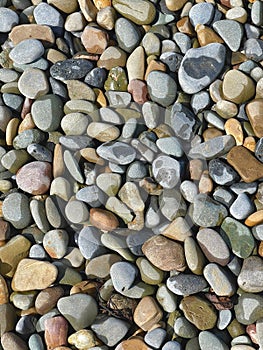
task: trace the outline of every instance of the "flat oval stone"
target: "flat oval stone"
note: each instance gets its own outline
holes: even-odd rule
[[[117,19],[115,23],[115,31],[119,47],[125,51],[129,53],[130,53],[136,48],[140,41],[141,36],[140,33],[137,28],[132,22],[125,18],[122,17]],[[128,71],[129,73],[129,68]]]
[[[204,24],[209,25],[213,18],[214,14],[214,6],[210,3],[200,3],[195,5],[190,9],[189,13],[189,17],[191,22],[194,28],[197,24]]]
[[[50,27],[56,35],[61,36],[63,32],[64,21],[63,17],[60,12],[56,10],[53,6],[49,5],[46,3],[39,3],[34,9],[33,13],[36,23],[42,25],[46,25]]]
[[[19,170],[16,175],[16,179],[18,187],[24,191],[31,194],[38,195],[43,194],[47,192],[50,186],[51,180],[51,167],[50,163],[45,162],[35,161],[22,166]]]
[[[13,145],[15,149],[24,149],[28,147],[30,145],[34,143],[41,143],[43,142],[45,138],[45,134],[41,131],[37,129],[28,129],[30,130],[25,130],[17,135],[13,140]]]
[[[56,130],[59,126],[61,120],[63,116],[63,106],[62,101],[57,95],[49,94],[38,98],[32,105],[31,111],[33,120],[35,124],[40,130],[48,132]]]
[[[162,282],[164,275],[163,271],[162,271],[158,269],[154,266],[146,259],[142,257],[136,260],[136,264],[138,267],[140,271],[142,281],[149,284],[154,285],[159,284]]]
[[[200,229],[196,237],[199,244],[203,252],[207,258],[210,262],[214,262],[223,266],[227,265],[230,259],[230,253],[227,245],[219,233],[212,229],[207,228],[207,229]]]
[[[148,74],[146,81],[147,81],[147,87],[152,101],[156,102],[165,107],[169,106],[170,105],[174,102],[176,96],[177,90],[177,85],[174,79],[166,73],[158,71],[153,71]]]
[[[170,291],[177,295],[182,295],[184,296],[198,293],[200,292],[207,287],[207,283],[205,279],[201,276],[199,276],[192,274],[187,274],[181,273],[180,275],[174,276],[168,278],[166,284]]]
[[[149,24],[154,20],[156,12],[155,6],[150,2],[146,0],[132,0],[134,1],[128,0],[112,0],[112,4],[116,11],[120,13],[123,17],[125,17],[129,19],[133,22],[139,25],[142,25]]]
[[[35,307],[37,311],[40,315],[43,315],[47,313],[55,307],[59,298],[63,296],[64,294],[63,288],[59,286],[54,286],[56,287],[50,287],[43,290],[38,294],[35,300]]]
[[[251,256],[245,259],[244,260],[243,265],[237,280],[239,287],[246,292],[253,293],[258,293],[263,291],[263,281],[262,277],[263,265],[263,261],[260,257],[256,256]]]
[[[174,330],[176,334],[180,337],[185,338],[192,338],[196,336],[197,336],[198,332],[196,328],[184,317],[178,317],[175,321],[174,326]]]
[[[102,54],[105,50],[108,44],[108,33],[98,28],[91,26],[86,26],[81,36],[81,40],[87,52],[94,54]]]
[[[12,280],[12,290],[17,291],[40,290],[44,289],[50,286],[56,280],[58,272],[56,267],[50,263],[45,261],[40,261],[32,259],[22,259],[19,263],[16,270],[15,274]]]
[[[231,296],[235,293],[236,289],[235,289],[233,281],[227,273],[223,268],[214,263],[210,263],[205,266],[205,267],[203,271],[204,276],[207,281],[210,285],[214,292],[219,296]]]
[[[29,201],[28,197],[24,194],[20,193],[11,193],[4,199],[2,208],[3,214],[4,219],[9,222],[17,229],[22,229],[28,226],[32,220],[30,211],[29,206]]]
[[[87,133],[89,137],[94,138],[100,141],[101,142],[107,142],[112,141],[118,138],[120,134],[120,132],[118,128],[110,124],[99,122],[93,122],[89,124],[87,129]]]
[[[125,165],[130,163],[134,160],[136,156],[136,152],[134,148],[127,144],[122,142],[116,141],[118,142],[109,142],[101,145],[97,148],[97,152],[100,157],[116,164]]]
[[[238,70],[230,70],[226,73],[224,77],[222,86],[224,97],[228,100],[237,104],[243,103],[250,99],[254,96],[255,92],[255,85],[252,79],[245,74]]]
[[[28,348],[26,342],[22,339],[16,334],[10,331],[5,333],[1,336],[1,343],[3,347],[4,350],[9,350],[13,349],[22,350],[27,350]]]
[[[22,41],[19,44],[13,48],[9,55],[10,58],[17,64],[27,64],[37,60],[38,59],[44,54],[44,48],[42,44],[39,40],[33,39],[27,39]]]
[[[98,313],[98,308],[97,303],[94,298],[89,295],[80,293],[67,296],[59,299],[57,305],[58,309],[62,315],[66,318],[73,328],[77,331],[85,328],[90,326],[94,321]]]
[[[162,138],[159,138],[156,142],[156,144],[160,150],[164,153],[168,155],[171,155],[177,157],[181,157],[183,154],[184,153],[181,145],[179,141],[178,141],[176,137],[166,137]]]
[[[106,253],[106,249],[103,245],[101,241],[101,233],[97,228],[93,227],[89,227],[87,226],[82,229],[79,234],[78,239],[78,245],[80,250],[83,257],[87,259],[91,259],[95,257]]]
[[[194,274],[201,275],[205,264],[205,258],[201,250],[195,240],[191,237],[187,237],[185,240],[184,244],[185,256],[187,264],[189,268]]]
[[[212,83],[217,77],[220,73],[224,65],[226,52],[225,48],[222,44],[216,43],[212,43],[200,48],[193,48],[187,51],[182,61],[180,66],[178,75],[180,84],[184,92],[189,94],[193,94],[198,92]]]
[[[200,226],[207,227],[219,226],[228,213],[226,209],[223,205],[209,197],[208,195],[204,194],[198,194],[194,200],[193,205],[193,219],[196,224]]]
[[[49,86],[48,81],[45,74],[42,70],[35,68],[27,68],[23,73],[19,79],[18,83],[18,87],[20,91],[24,96],[29,98],[31,99],[35,99],[41,96],[46,94],[49,90]]]
[[[2,7],[1,5],[0,11],[1,23],[0,28],[0,32],[3,33],[7,33],[11,31],[11,29],[19,23],[19,18],[16,12],[8,8]]]
[[[164,271],[170,271],[174,270],[183,271],[185,270],[185,261],[183,247],[178,243],[168,239],[162,236],[158,235],[151,238],[146,241],[142,246],[142,250],[145,255],[153,265]]]
[[[255,244],[253,236],[249,228],[237,220],[230,217],[226,217],[222,223],[221,228],[228,238],[230,242],[231,248],[234,254],[244,259],[250,256],[254,248],[254,244]]]
[[[229,350],[229,348],[223,340],[215,335],[211,332],[206,331],[202,331],[201,333],[200,331],[199,337],[198,337],[201,350],[209,350],[212,348],[218,350]]]
[[[50,72],[51,76],[56,79],[59,80],[63,81],[68,80],[77,80],[83,78],[90,72],[93,67],[93,63],[88,60],[84,59],[68,59],[66,60],[57,62],[51,67]]]
[[[111,231],[115,229],[119,226],[119,222],[116,216],[111,212],[107,210],[98,208],[91,208],[90,211],[90,223],[94,226],[102,230],[107,231]]]
[[[53,158],[52,152],[47,148],[37,143],[33,143],[27,146],[27,152],[35,159],[39,161],[48,162],[52,162]]]
[[[251,293],[242,293],[239,297],[238,299],[238,303],[236,304],[234,308],[236,316],[237,321],[244,325],[249,325],[255,322],[259,319],[263,317],[263,299],[261,295],[259,295]]]
[[[127,262],[115,262],[117,263],[113,264],[110,270],[110,274],[112,281],[115,290],[122,294],[122,292],[131,288],[133,284],[138,273],[138,269],[133,265]]]
[[[45,44],[53,44],[55,40],[55,36],[50,27],[44,25],[32,24],[22,24],[14,27],[9,35],[9,37],[13,43],[15,45],[16,45],[20,42],[26,39],[30,39],[31,38],[40,40]]]
[[[47,232],[44,236],[43,242],[43,246],[50,257],[57,259],[60,259],[66,254],[67,250],[68,242],[69,238],[67,232],[64,230],[52,230]]]
[[[168,156],[159,156],[153,161],[152,166],[153,174],[157,182],[164,188],[170,189],[175,187],[178,182],[180,178],[180,165],[178,161]]]
[[[215,325],[217,320],[217,315],[215,310],[212,304],[198,296],[187,296],[182,299],[180,305],[180,309],[184,312],[184,316],[199,329],[202,330],[212,329]]]

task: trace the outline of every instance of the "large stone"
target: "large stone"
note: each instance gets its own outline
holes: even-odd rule
[[[242,268],[240,273],[238,277],[238,284],[245,292],[254,293],[258,293],[263,291],[263,261],[260,257],[256,256],[250,256],[244,260]]]
[[[243,293],[238,299],[238,303],[236,304],[234,308],[236,316],[238,322],[245,325],[249,325],[255,322],[263,317],[263,297],[260,295],[255,294],[251,293]]]
[[[228,100],[237,104],[240,104],[245,102],[253,97],[255,93],[255,86],[254,82],[251,78],[240,71],[235,69],[230,70],[225,74],[222,87],[224,97]]]
[[[176,96],[177,90],[177,86],[175,80],[169,75],[163,72],[157,71],[153,71],[148,74],[148,75],[146,80],[149,94],[150,94],[151,100],[160,104],[165,107],[169,106],[170,105],[174,102]]]
[[[113,0],[112,3],[114,7],[122,16],[127,18],[131,20],[133,22],[139,25],[144,25],[152,23],[155,17],[156,11],[154,4],[149,1],[145,0]]]

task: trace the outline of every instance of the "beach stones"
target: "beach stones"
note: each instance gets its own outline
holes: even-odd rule
[[[182,274],[168,278],[167,282],[167,286],[170,291],[177,295],[184,295],[182,296],[194,294],[200,292],[207,287],[207,283],[203,277],[194,275],[181,273]]]
[[[103,144],[97,148],[97,152],[99,156],[103,158],[116,164],[125,165],[130,163],[135,159],[136,153],[134,148],[127,144],[122,142],[117,141],[112,143],[111,142],[104,144]]]
[[[263,298],[259,295],[251,293],[244,293],[238,297],[238,302],[235,307],[235,312],[237,320],[242,324],[247,325],[254,323],[254,322],[263,317],[262,304],[263,306]]]
[[[225,59],[225,49],[223,45],[218,43],[213,43],[200,48],[192,49],[188,50],[182,61],[180,66],[178,75],[180,84],[184,92],[191,94],[197,93],[210,84],[215,80],[220,73],[223,67]],[[204,65],[203,62],[207,62]]]
[[[244,260],[242,268],[240,273],[238,277],[238,285],[246,292],[252,293],[256,293],[261,292],[263,288],[262,274],[261,272],[263,268],[262,260],[260,257],[254,256],[250,256]]]
[[[45,261],[40,261],[32,259],[22,259],[19,263],[16,270],[15,274],[12,280],[12,287],[14,291],[25,291],[37,289],[37,290],[41,290],[48,287],[56,280],[58,271],[56,267],[50,263]]]
[[[255,93],[255,86],[253,80],[243,73],[238,70],[229,70],[224,77],[222,88],[225,99],[235,103],[241,103],[245,102],[253,97]]]
[[[27,64],[37,60],[38,59],[44,54],[44,48],[42,44],[39,40],[35,39],[26,39],[22,41],[19,44],[13,48],[9,55],[10,58],[17,64]]]
[[[151,100],[160,104],[165,107],[166,107],[170,105],[174,102],[176,96],[177,90],[177,86],[175,81],[172,77],[167,74],[163,72],[157,71],[153,71],[148,74],[146,81],[147,81],[147,86],[149,94],[150,94]]]
[[[134,312],[134,320],[137,325],[145,331],[147,331],[152,328],[152,326],[159,322],[161,320],[162,316],[162,312],[160,308],[156,302],[152,297],[148,296],[147,296],[143,298],[142,299],[137,306]]]
[[[52,66],[50,70],[50,73],[53,78],[61,81],[68,80],[80,79],[84,77],[90,72],[93,67],[93,65],[90,61],[83,59],[69,59],[67,60],[59,61]]]
[[[213,23],[213,27],[214,29],[220,36],[231,50],[235,52],[239,49],[241,42],[243,34],[243,28],[241,24],[234,20],[230,19],[223,19],[225,20],[220,20]]]
[[[87,51],[88,52],[94,54],[102,54],[105,50],[108,44],[108,36],[106,32],[104,31],[91,26],[86,26],[81,36],[81,39],[82,43]]]
[[[178,161],[168,156],[158,156],[154,161],[152,165],[153,173],[154,176],[156,180],[163,188],[167,188],[169,189],[175,187],[180,178],[180,165]]]
[[[3,33],[7,33],[11,31],[11,29],[19,23],[19,18],[16,12],[8,8],[2,7],[0,9],[0,16],[2,20],[1,23],[0,28],[0,32]]]
[[[133,1],[129,0],[113,0],[112,3],[116,11],[120,13],[122,16],[127,18],[133,22],[139,25],[142,25],[149,24],[154,20],[156,12],[154,5],[149,1],[145,0],[140,1],[138,0]]]

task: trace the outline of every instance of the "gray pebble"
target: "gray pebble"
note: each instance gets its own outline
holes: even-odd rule
[[[198,332],[197,328],[184,317],[178,317],[175,321],[174,326],[174,330],[176,334],[180,337],[189,339],[194,337],[197,336]]]
[[[251,59],[256,62],[260,62],[263,58],[263,41],[259,39],[257,39],[251,38],[246,41],[244,45],[245,53],[248,59]]]
[[[224,128],[225,120],[219,116],[219,115],[214,112],[210,110],[205,110],[203,114],[204,115],[204,119],[210,124],[220,130],[224,131]]]
[[[8,83],[17,81],[19,77],[18,73],[15,71],[11,69],[6,68],[2,68],[1,70],[0,68],[0,81],[4,83]]]
[[[263,3],[260,1],[256,1],[252,4],[251,11],[251,19],[253,23],[257,26],[263,26]]]
[[[230,208],[230,213],[235,219],[242,220],[246,219],[247,217],[255,211],[255,207],[250,198],[247,194],[243,193],[241,194],[239,194],[235,201],[233,203]]]
[[[186,204],[182,196],[178,190],[174,189],[164,189],[162,193],[159,197],[159,205],[161,212],[167,219],[171,221],[180,216],[185,216],[186,212],[187,209]]]
[[[29,201],[27,196],[21,193],[11,193],[4,199],[3,204],[2,211],[3,209],[3,216],[5,220],[9,222],[17,229],[22,229],[26,227],[30,224],[31,220],[31,216],[29,206]]]
[[[121,137],[125,139],[127,139],[132,138],[136,130],[137,126],[137,120],[134,118],[130,118],[130,119],[126,121],[123,127]]]
[[[69,150],[65,150],[63,156],[64,163],[69,173],[72,177],[73,179],[82,184],[84,183],[84,179],[79,165],[79,161],[73,155]]]
[[[182,295],[184,296],[194,294],[200,292],[207,287],[207,283],[205,279],[201,276],[193,275],[195,274],[190,274],[180,273],[179,275],[170,277],[168,278],[166,283],[169,290],[173,292],[174,294],[178,295]]]
[[[260,225],[257,225],[252,228],[252,232],[255,238],[260,241],[263,241],[263,224],[258,224]]]
[[[77,136],[72,135],[68,135],[66,136],[62,136],[59,138],[59,142],[66,148],[70,149],[72,151],[77,151],[84,148],[89,147],[93,147],[94,145],[94,141],[89,137],[85,135],[75,135]]]
[[[19,18],[16,12],[8,8],[2,7],[0,7],[0,19],[1,17],[0,26],[0,32],[3,33],[7,33],[11,31],[11,29],[19,23]]]
[[[215,293],[216,295],[221,296],[232,296],[236,291],[236,287],[233,278],[228,274],[226,270],[218,265],[214,263],[210,263],[205,266],[205,267],[203,271],[204,276],[208,283]]]
[[[128,166],[126,173],[126,180],[129,181],[139,181],[146,177],[148,174],[147,168],[146,167],[144,163],[140,161],[135,161]]]
[[[40,58],[30,63],[26,64],[19,64],[14,62],[13,65],[14,68],[19,72],[24,72],[26,69],[31,68],[39,69],[44,71],[48,69],[49,67],[49,62],[45,59],[42,57],[40,57]]]
[[[138,271],[137,267],[127,262],[117,262],[111,266],[110,270],[110,274],[112,281],[114,287],[116,291],[122,294],[122,292],[131,288],[135,280],[138,273]]]
[[[143,116],[146,126],[150,129],[154,129],[158,124],[161,111],[160,112],[160,107],[157,103],[150,101],[148,101],[144,103],[142,107],[142,112]]]
[[[212,350],[210,349],[219,350],[229,350],[229,348],[222,339],[213,334],[212,332],[208,331],[200,331],[198,339],[199,339],[200,349],[203,350]]]
[[[162,350],[181,350],[183,349],[181,344],[179,342],[175,341],[168,341],[162,348]]]
[[[239,183],[232,184],[230,187],[231,191],[232,191],[237,194],[245,193],[252,194],[256,193],[257,189],[258,186],[256,182],[247,183],[243,182],[237,182]]]
[[[84,227],[80,232],[78,238],[78,245],[82,255],[87,259],[91,259],[92,258],[106,253],[106,250],[101,241],[101,234],[99,230],[97,228],[93,227]]]
[[[130,232],[126,239],[126,242],[127,246],[134,255],[139,256],[143,256],[142,247],[145,242],[150,238],[154,235],[153,234],[150,230],[145,230],[144,228],[144,230],[137,232],[138,231]]]
[[[174,79],[166,73],[158,71],[154,71],[150,72],[146,79],[147,83],[148,91],[150,95],[152,101],[156,102],[165,107],[169,106],[170,105],[174,102],[176,96],[177,90],[177,85]]]
[[[171,72],[178,72],[183,57],[182,55],[175,52],[165,52],[161,54],[160,59],[162,62],[166,64]]]
[[[125,51],[129,53],[131,53],[138,45],[141,39],[141,36],[139,31],[134,23],[125,18],[118,18],[116,22],[115,23],[115,31],[118,43],[118,46]]]
[[[53,158],[52,152],[47,148],[44,146],[37,143],[31,143],[31,144],[27,146],[27,152],[35,159],[39,161],[52,162]],[[23,134],[22,132],[21,134]]]
[[[34,39],[27,39],[22,41],[13,48],[10,53],[9,56],[15,63],[20,64],[27,64],[37,60],[38,59],[44,54],[44,48],[41,42],[41,41]]]
[[[243,29],[242,25],[238,22],[234,20],[223,19],[213,23],[213,29],[219,34],[226,44],[230,49],[231,50],[235,52],[239,49],[243,35]]]
[[[237,320],[242,324],[245,325],[249,325],[255,322],[259,319],[263,317],[263,297],[260,295],[253,293],[243,293],[239,296],[238,301],[238,303],[236,304],[234,308]]]
[[[13,147],[16,149],[26,149],[29,145],[34,144],[38,144],[44,141],[45,137],[45,134],[41,131],[37,129],[28,129],[30,130],[25,130],[16,136],[13,141]]]
[[[87,222],[89,218],[89,212],[87,206],[81,201],[73,199],[71,199],[66,205],[65,209],[65,213],[66,217],[71,223],[76,224],[83,224]]]
[[[41,25],[45,25],[49,26],[53,30],[56,35],[61,36],[63,32],[64,20],[61,14],[54,7],[49,5],[45,3],[40,3],[34,8],[34,12],[33,12],[36,23]]]
[[[116,141],[118,142],[108,142],[101,145],[97,148],[97,152],[100,157],[107,160],[120,165],[124,165],[129,164],[135,159],[136,153],[133,147],[125,143]]]
[[[84,82],[89,85],[96,88],[103,88],[105,82],[107,78],[107,71],[103,68],[97,67],[88,72],[88,73],[85,78]]]
[[[16,112],[21,112],[24,101],[23,97],[19,95],[10,93],[3,93],[2,96],[3,101],[6,106],[13,110],[18,111]]]
[[[8,123],[12,118],[12,114],[11,110],[7,107],[5,106],[1,106],[0,104],[0,130],[4,132],[6,131],[6,128]]]
[[[30,350],[44,350],[44,346],[41,336],[37,334],[32,334],[29,339],[28,341],[28,345]]]
[[[55,196],[48,196],[45,202],[45,206],[46,214],[48,220],[51,226],[55,228],[61,228],[65,227],[65,221],[60,209],[64,208],[63,207],[59,202],[59,198]]]
[[[219,310],[218,316],[217,327],[220,330],[224,330],[230,323],[232,319],[232,314],[231,310],[227,310],[227,309],[225,310]]]
[[[202,47],[189,49],[186,53],[183,59],[179,69],[179,82],[184,92],[191,94],[197,93],[210,84],[215,80],[220,73],[224,65],[226,52],[225,48],[222,44],[216,43],[212,43]],[[214,66],[212,71],[211,66]]]
[[[52,318],[52,317],[60,315],[59,311],[55,308],[44,314],[46,315],[41,316],[37,322],[36,326],[36,330],[37,332],[41,332],[45,331],[45,323],[46,319]]]
[[[158,205],[158,201],[156,197],[157,196],[152,196],[150,202],[150,203],[145,215],[145,226],[148,228],[152,228],[156,227],[160,224],[161,220],[161,214]]]
[[[49,223],[46,216],[45,207],[44,202],[40,201],[41,200],[32,199],[30,202],[30,209],[32,217],[35,223],[39,229],[45,233],[50,229]]]
[[[186,52],[190,49],[192,45],[191,44],[191,40],[189,36],[183,33],[178,32],[173,35],[173,38],[175,42],[178,46],[182,54],[186,54]]]
[[[165,340],[167,333],[164,329],[159,327],[160,328],[156,328],[147,332],[144,338],[145,343],[151,347],[152,347],[155,349],[160,349]]]
[[[230,185],[235,182],[239,179],[239,177],[236,171],[230,166],[222,160],[220,159],[212,159],[209,163],[209,174],[210,176],[216,184],[221,185]]]
[[[44,249],[42,245],[38,244],[35,244],[31,246],[29,253],[29,257],[33,259],[42,260],[47,259],[48,256]]]
[[[205,91],[202,91],[192,95],[191,100],[191,106],[195,114],[196,114],[202,111],[208,107],[210,106],[211,101],[209,93]]]
[[[183,156],[184,152],[181,145],[179,141],[176,137],[162,137],[164,138],[159,138],[156,142],[156,144],[160,150],[161,151],[166,154],[169,155],[177,157],[179,157]]]
[[[49,82],[51,87],[52,93],[52,94],[57,95],[63,100],[67,100],[68,98],[68,93],[67,89],[62,82],[59,81],[51,77],[49,77]]]
[[[249,23],[245,23],[244,27],[245,29],[246,37],[249,39],[254,38],[256,39],[260,37],[260,29],[256,26],[252,25]]]
[[[251,256],[243,260],[242,270],[241,268],[241,270],[237,280],[238,284],[238,285],[243,291],[253,293],[259,293],[263,291],[263,276],[262,272],[263,268],[263,265],[261,257],[257,256]]]
[[[119,107],[127,106],[130,104],[131,100],[131,94],[127,92],[119,91],[107,91],[105,94],[108,99],[110,106]]]
[[[186,180],[182,182],[180,186],[180,191],[185,200],[186,200],[191,203],[193,203],[194,200],[199,191],[197,186],[194,182],[189,180]]]
[[[15,330],[18,334],[20,334],[24,336],[28,336],[34,333],[36,329],[35,329],[37,321],[37,317],[34,315],[25,315],[27,316],[22,316],[18,321],[16,325]]]
[[[79,190],[76,194],[76,199],[87,203],[92,207],[99,207],[102,205],[101,204],[105,203],[105,196],[98,186],[94,185],[90,185],[92,186],[87,186]]]
[[[12,301],[15,307],[21,310],[26,310],[34,306],[35,296],[36,298],[36,292],[34,291],[30,292],[28,292],[25,294],[17,292],[12,293],[11,295]]]
[[[47,232],[44,236],[43,242],[43,246],[44,248],[51,257],[57,259],[61,259],[66,254],[68,245],[69,239],[68,233],[64,230],[60,230],[56,229],[55,230],[51,230]]]
[[[164,188],[170,189],[175,187],[178,182],[180,179],[180,165],[178,161],[168,156],[160,156],[156,158],[152,164],[152,167],[153,175],[157,182]]]
[[[191,22],[194,28],[197,24],[200,24],[209,25],[212,20],[214,16],[214,6],[210,3],[202,2],[204,3],[199,3],[194,5],[190,10],[189,13],[189,17]]]
[[[130,327],[129,323],[123,320],[114,317],[108,316],[101,316],[100,318],[99,316],[91,326],[91,328],[95,333],[98,338],[103,341],[106,345],[110,347],[114,346],[125,337]]]

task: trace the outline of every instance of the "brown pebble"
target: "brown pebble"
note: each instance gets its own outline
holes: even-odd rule
[[[29,112],[30,114],[32,103],[33,105],[34,100],[27,97],[26,97],[24,101],[21,113],[21,118],[24,119]]]
[[[46,193],[50,187],[52,170],[50,163],[46,162],[38,161],[33,161],[33,162],[26,164],[20,168],[16,175],[16,179],[18,187],[22,190],[26,192],[34,195],[38,195]]]
[[[164,236],[173,240],[184,242],[186,238],[192,236],[192,233],[190,228],[186,220],[182,217],[178,217],[172,221],[161,233]]]
[[[60,144],[56,144],[54,149],[53,162],[53,176],[54,178],[62,176],[65,172],[65,167],[63,159],[63,152],[62,147]]]
[[[95,54],[102,54],[106,48],[108,44],[108,34],[104,31],[94,27],[88,26],[86,26],[81,36],[81,40],[87,52]]]
[[[67,56],[61,52],[57,50],[51,48],[47,50],[46,56],[47,60],[54,64],[59,61],[63,61],[67,59]]]
[[[166,71],[166,67],[164,63],[154,60],[151,60],[147,67],[145,74],[145,80],[147,80],[147,78],[150,72],[153,71],[161,71],[165,72]]]
[[[105,161],[97,155],[96,150],[93,148],[85,148],[80,150],[80,155],[86,160],[92,163],[93,163],[104,166],[103,165],[105,164]]]
[[[262,119],[263,111],[263,98],[259,99],[255,99],[250,102],[246,105],[246,112],[254,132],[256,136],[260,138],[263,137],[263,117]]]
[[[256,329],[256,325],[255,324],[251,324],[246,327],[246,332],[250,337],[253,343],[258,344],[259,344],[258,342]]]
[[[190,176],[191,180],[200,180],[201,177],[203,172],[203,162],[199,159],[192,159],[191,161],[190,159],[189,166]]]
[[[181,9],[185,4],[188,1],[186,0],[165,0],[166,7],[171,11],[177,11]]]
[[[258,253],[262,258],[263,256],[263,241],[261,241],[258,248]]]
[[[213,188],[213,182],[209,175],[209,174],[208,170],[204,170],[199,181],[198,188],[200,193],[205,193],[207,194],[212,192]]]
[[[3,276],[0,275],[0,305],[5,304],[7,304],[9,301],[9,293],[7,285],[5,280]]]
[[[184,271],[186,267],[183,247],[180,244],[160,235],[152,237],[145,242],[142,247],[142,251],[150,262],[155,266],[164,271],[170,271],[175,270],[180,271]]]
[[[87,280],[89,281],[82,281],[76,284],[72,287],[70,291],[70,295],[80,293],[87,294],[94,297],[97,293],[100,286],[99,283],[91,280]]]
[[[146,345],[141,337],[133,337],[120,343],[115,349],[116,350],[151,350],[151,348],[150,348]]]
[[[10,236],[10,224],[6,221],[0,218],[0,241],[4,241],[8,239]]]
[[[227,160],[230,165],[234,167],[234,168],[238,173],[241,177],[243,181],[249,183],[261,178],[263,173],[263,163],[257,160],[248,149],[242,146],[236,146],[231,149],[227,155]]]
[[[161,309],[153,297],[149,296],[145,296],[147,297],[142,298],[135,309],[133,317],[134,317],[134,322],[141,328],[145,331],[147,331],[150,329],[163,318],[163,314]]]
[[[6,130],[6,145],[8,146],[12,146],[13,144],[13,140],[17,134],[18,127],[20,123],[20,120],[17,118],[12,118],[8,123]]]
[[[197,33],[197,36],[200,46],[204,46],[209,44],[212,43],[224,43],[220,36],[219,36],[210,28],[201,24],[197,24],[199,25],[196,25],[195,29]]]
[[[111,231],[115,229],[119,226],[119,222],[116,216],[111,212],[110,211],[98,208],[91,208],[90,211],[90,221],[92,225],[102,230],[109,231]]]
[[[92,89],[94,90],[96,97],[96,102],[102,107],[106,107],[108,104],[107,100],[102,90],[96,88]]]
[[[12,332],[6,332],[8,333],[4,333],[1,338],[1,342],[3,349],[4,350],[28,350],[28,347],[25,341],[19,337],[19,336]]]
[[[242,145],[244,137],[242,128],[241,124],[237,119],[231,118],[225,122],[225,123],[224,127],[227,135],[231,135],[235,138],[236,142],[236,145]]]
[[[28,130],[35,128],[35,126],[31,113],[28,113],[24,118],[20,124],[18,130],[18,134],[22,133],[23,131]]]
[[[136,103],[141,104],[145,103],[149,99],[147,98],[148,94],[147,85],[144,81],[136,79],[134,79],[130,81],[128,85],[128,92],[132,94],[133,99]]]
[[[47,313],[49,311],[56,306],[57,302],[64,294],[63,288],[59,286],[54,286],[56,287],[50,287],[43,290],[37,295],[35,302],[35,307],[38,314],[43,315]]]
[[[111,6],[111,0],[93,0],[94,4],[98,10],[100,10],[106,7]]]
[[[56,317],[46,319],[45,322],[45,335],[44,333],[45,340],[47,347],[48,350],[51,350],[58,346],[62,346],[67,344],[68,324],[64,317],[60,316],[54,316]]]
[[[180,19],[176,24],[179,31],[180,32],[186,34],[190,36],[194,36],[195,35],[195,31],[190,21],[189,17],[184,17]]]
[[[249,216],[245,221],[245,225],[250,226],[248,227],[252,227],[259,224],[263,223],[263,210],[258,210],[260,211],[255,212],[250,215]]]
[[[249,136],[245,138],[243,144],[243,146],[250,150],[250,151],[254,153],[256,146],[256,141],[254,137],[250,136]]]
[[[22,41],[28,39],[36,39],[40,40],[45,44],[54,44],[55,40],[55,38],[54,34],[52,30],[49,26],[36,24],[21,24],[23,25],[18,25],[13,28],[9,35],[9,39],[12,41],[15,46]]]

